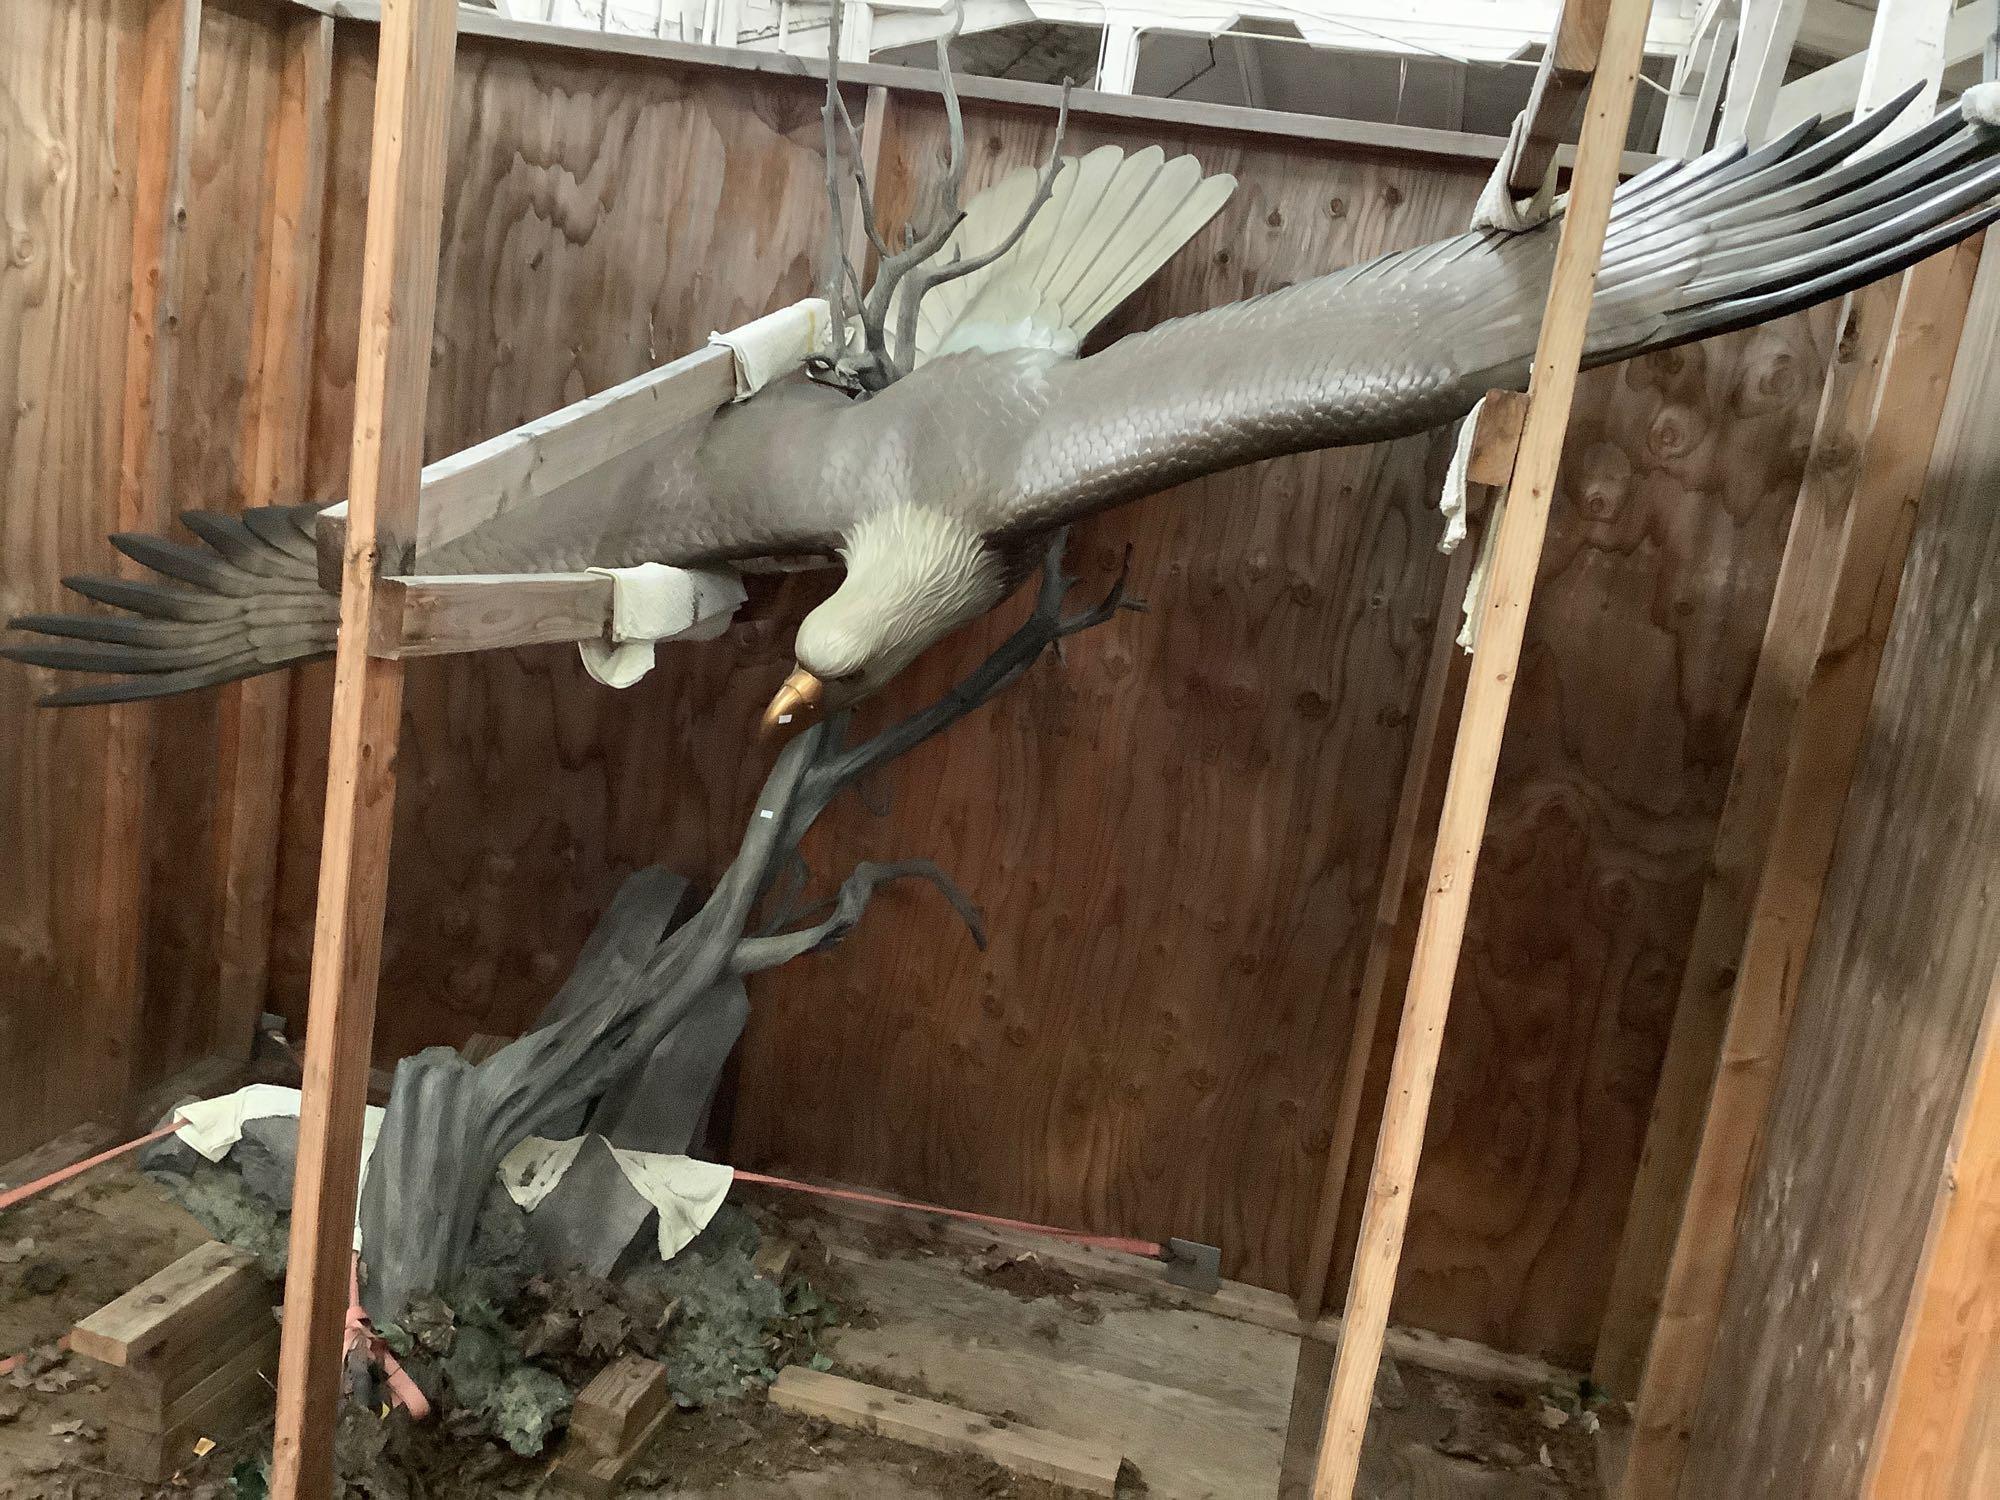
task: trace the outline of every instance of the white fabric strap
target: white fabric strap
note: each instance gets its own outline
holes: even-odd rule
[[[1557,172],[1552,164],[1535,194],[1525,199],[1515,198],[1509,180],[1525,145],[1528,113],[1524,110],[1515,117],[1507,143],[1475,206],[1471,219],[1471,228],[1520,233],[1534,228],[1550,219],[1558,202],[1555,187]]]
[[[711,332],[708,344],[730,348],[736,357],[736,401],[748,399],[773,381],[802,368],[807,358],[825,345],[830,324],[830,310],[823,298],[807,298],[728,332]]]
[[[1438,550],[1449,555],[1466,540],[1469,530],[1469,461],[1486,397],[1481,398],[1459,427],[1454,450],[1446,472],[1439,505],[1446,522]],[[1474,649],[1477,639],[1478,613],[1485,594],[1494,539],[1503,498],[1497,501],[1480,538],[1479,554],[1470,573],[1462,603],[1463,619],[1456,643],[1467,652]]]
[[[747,596],[739,575],[728,569],[681,569],[655,562],[628,568],[593,568],[586,570],[613,581],[612,617],[607,639],[579,641],[580,656],[591,676],[608,687],[626,688],[641,680],[654,664],[654,643],[664,640],[708,640],[720,635]]]

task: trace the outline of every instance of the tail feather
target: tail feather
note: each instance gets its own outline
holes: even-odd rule
[[[318,587],[312,528],[317,511],[310,507],[270,507],[248,511],[239,518],[195,511],[182,518],[202,547],[134,533],[110,538],[119,551],[174,582],[166,583],[87,575],[64,579],[66,587],[86,598],[130,612],[124,615],[25,615],[9,622],[11,628],[46,638],[0,646],[0,656],[54,671],[111,674],[113,681],[59,691],[41,699],[46,707],[139,701],[197,690],[330,655],[335,647],[339,600]]]

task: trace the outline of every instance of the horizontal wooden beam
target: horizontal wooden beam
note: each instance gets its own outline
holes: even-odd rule
[[[396,571],[420,571],[434,552],[499,516],[537,502],[558,501],[568,487],[587,481],[595,493],[609,486],[638,482],[684,440],[683,430],[735,396],[735,355],[725,346],[709,346],[426,466],[422,473],[412,557],[385,560]],[[323,511],[317,529],[323,576],[329,561],[337,562],[345,543],[345,502]]]
[[[608,576],[586,573],[401,576],[382,579],[377,589],[380,605],[373,622],[369,654],[394,659],[603,638],[611,620],[613,585]]]

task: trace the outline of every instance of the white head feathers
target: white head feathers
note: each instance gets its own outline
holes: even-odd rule
[[[1005,591],[1005,570],[1000,559],[970,525],[922,505],[900,503],[871,514],[856,525],[842,550],[848,573],[839,589],[805,618],[796,635],[795,656],[799,665],[850,701],[892,677],[933,642],[997,604]]]

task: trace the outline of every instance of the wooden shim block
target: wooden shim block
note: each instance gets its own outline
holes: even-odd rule
[[[281,1331],[269,1308],[259,1308],[255,1319],[195,1346],[184,1363],[130,1368],[112,1372],[107,1384],[107,1414],[112,1421],[145,1431],[166,1432],[213,1409],[218,1397],[254,1374],[267,1391],[275,1371]]]
[[[756,1275],[781,1286],[790,1270],[797,1249],[791,1242],[780,1239],[766,1238],[759,1246],[752,1258],[753,1269]]]
[[[1104,1496],[1114,1495],[1122,1456],[1117,1449],[1030,1427],[794,1365],[784,1369],[770,1391],[770,1400],[781,1408],[941,1452],[980,1456],[1012,1471]]]
[[[108,1385],[117,1395],[117,1403],[137,1425],[156,1423],[213,1375],[241,1355],[243,1350],[278,1332],[272,1289],[263,1283],[215,1305],[199,1319],[189,1322],[109,1375]]]
[[[121,1369],[136,1359],[215,1322],[225,1312],[233,1312],[253,1298],[268,1298],[268,1288],[248,1252],[214,1241],[201,1245],[77,1324],[70,1337],[73,1351]]]
[[[109,1420],[106,1424],[107,1454],[114,1468],[149,1480],[165,1480],[194,1457],[194,1446],[204,1437],[227,1443],[257,1422],[271,1409],[274,1397],[272,1380],[280,1348],[279,1330],[274,1325],[265,1336],[239,1350],[233,1358],[158,1417],[142,1416],[136,1421]]]
[[[1466,476],[1469,483],[1503,491],[1511,481],[1527,410],[1527,397],[1525,392],[1496,390],[1488,393],[1479,411],[1467,463]],[[1447,606],[1456,601],[1448,598]]]
[[[667,1404],[671,1392],[665,1366],[654,1360],[629,1354],[599,1372],[578,1396],[570,1418],[570,1442],[598,1456],[614,1456],[627,1450]]]
[[[608,577],[587,573],[409,576],[382,579],[378,592],[382,607],[374,615],[370,651],[376,657],[401,658],[603,638],[611,619],[613,584]]]

